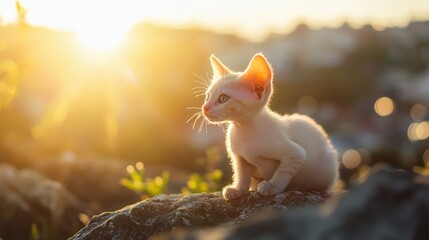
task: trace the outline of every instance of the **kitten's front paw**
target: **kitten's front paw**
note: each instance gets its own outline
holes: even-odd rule
[[[222,193],[223,197],[227,200],[231,200],[236,199],[243,195],[244,191],[238,189],[233,186],[227,186],[223,189]]]
[[[272,196],[283,191],[284,190],[279,187],[274,185],[268,181],[264,180],[265,181],[260,182],[257,188],[257,191],[263,196]]]

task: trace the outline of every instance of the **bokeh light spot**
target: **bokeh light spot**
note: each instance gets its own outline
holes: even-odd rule
[[[130,174],[135,171],[135,170],[134,166],[130,165],[129,164],[126,168],[126,171]]]
[[[360,153],[357,150],[353,149],[349,149],[345,151],[342,157],[342,162],[345,168],[346,167],[348,169],[352,169],[356,168],[361,164],[362,160]]]
[[[422,104],[416,104],[411,108],[410,113],[411,118],[415,121],[422,121],[425,117],[427,113],[427,107]]]
[[[162,186],[164,182],[164,180],[159,176],[158,175],[155,179],[155,184],[158,186]]]
[[[427,121],[423,121],[425,122],[419,122],[421,123],[415,122],[411,123],[408,128],[407,134],[410,141],[415,141],[424,140],[429,138],[429,122]]]
[[[141,162],[137,162],[136,164],[136,168],[138,171],[142,171],[144,168],[144,164]]]
[[[395,105],[392,99],[387,97],[382,97],[378,99],[377,99],[374,105],[374,109],[376,113],[380,116],[387,116],[393,113],[395,106]]]
[[[416,135],[416,127],[418,123],[414,123],[416,122],[410,124],[407,131],[407,135],[410,141],[417,141],[418,139]]]
[[[416,128],[416,135],[419,141],[420,140],[424,140],[428,138],[429,138],[429,122],[425,121],[425,122],[418,123],[417,127]]]
[[[90,218],[89,216],[83,213],[81,213],[77,216],[79,216],[79,220],[84,224],[87,224],[89,222]]]

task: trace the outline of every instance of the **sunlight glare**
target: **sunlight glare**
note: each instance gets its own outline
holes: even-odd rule
[[[87,50],[98,52],[112,51],[119,46],[128,31],[136,21],[136,19],[132,17],[128,4],[119,4],[112,1],[105,1],[98,0],[96,1],[89,1],[76,2],[75,4],[69,3],[67,6],[74,9],[79,13],[79,17],[73,17],[73,22],[63,22],[75,34],[77,38]]]
[[[93,29],[90,28],[86,29],[76,30],[77,37],[84,47],[92,51],[106,51],[114,49],[119,46],[125,35],[126,30],[122,29],[111,29],[95,28]]]
[[[393,26],[406,26],[410,20],[426,20],[429,6],[425,0],[394,1],[382,0],[380,4],[372,4],[371,0],[351,1],[342,1],[338,0],[324,1],[309,0],[295,1],[267,0],[262,5],[257,1],[240,1],[214,0],[204,1],[204,4],[199,4],[195,1],[171,1],[167,0],[155,1],[142,1],[136,0],[116,1],[112,0],[70,1],[42,0],[33,1],[29,0],[19,0],[28,11],[28,20],[30,24],[65,30],[78,30],[86,27],[86,24],[98,19],[106,25],[110,25],[114,21],[126,22],[132,24],[145,20],[177,26],[193,26],[197,23],[212,30],[237,33],[255,40],[265,38],[271,29],[277,32],[290,32],[294,30],[297,23],[304,21],[312,27],[340,27],[345,20],[353,27],[358,28],[370,23],[378,30]],[[0,24],[13,22],[16,18],[15,5],[15,0],[1,0],[0,5]],[[84,37],[86,46],[100,48],[115,45],[106,43],[102,44]],[[259,14],[267,11],[271,14]],[[236,13],[239,8],[241,14]]]
[[[116,147],[117,138],[119,126],[116,116],[110,113],[110,114],[107,115],[105,121],[105,128],[108,147],[111,149],[115,149]]]

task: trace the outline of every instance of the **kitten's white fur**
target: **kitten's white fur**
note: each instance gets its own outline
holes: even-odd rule
[[[240,73],[233,72],[226,67],[216,57],[210,56],[214,74],[213,80],[207,91],[206,101],[202,109],[204,116],[212,123],[229,123],[226,139],[226,144],[233,169],[233,183],[223,189],[223,196],[227,199],[234,199],[239,197],[250,189],[258,191],[261,195],[270,196],[279,193],[286,189],[313,190],[325,191],[329,189],[334,183],[338,176],[337,153],[322,127],[309,117],[297,114],[282,116],[270,110],[268,104],[273,91],[271,66],[262,54],[256,54],[245,71]]]

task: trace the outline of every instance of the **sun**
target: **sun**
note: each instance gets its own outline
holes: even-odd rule
[[[128,29],[124,27],[120,28],[109,27],[97,26],[89,27],[77,29],[74,31],[79,41],[86,49],[90,51],[101,52],[105,52],[114,50],[119,47],[124,39]]]
[[[75,33],[80,43],[88,50],[92,52],[102,52],[114,50],[121,44],[131,27],[135,24],[136,20],[128,10],[129,9],[121,9],[121,5],[114,4],[110,1],[93,0],[95,1],[85,1],[74,4],[75,12],[79,12],[79,17],[75,17],[73,21],[65,23],[71,31]]]

